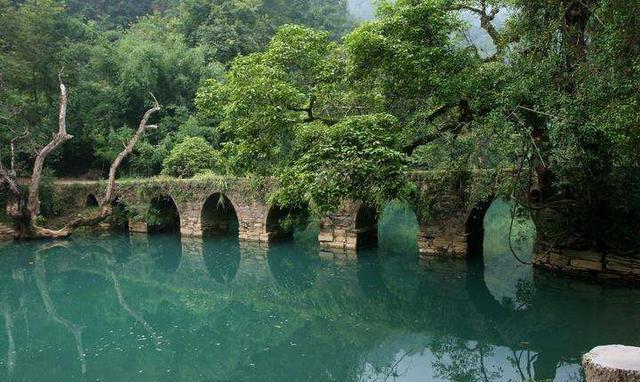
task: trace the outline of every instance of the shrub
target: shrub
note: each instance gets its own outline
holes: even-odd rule
[[[181,177],[192,177],[197,174],[208,171],[215,171],[220,168],[220,155],[205,139],[198,137],[190,137],[174,147],[168,157],[164,160],[162,174],[167,175]]]

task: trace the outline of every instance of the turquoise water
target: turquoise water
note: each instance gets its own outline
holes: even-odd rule
[[[534,273],[529,267],[517,264],[500,243],[502,226],[488,222],[484,256],[465,261],[455,260],[420,261],[410,240],[403,246],[382,232],[380,248],[345,255],[320,251],[312,239],[266,247],[238,242],[232,238],[186,239],[173,234],[77,236],[71,241],[5,244],[0,250],[0,380],[5,381],[521,381],[530,380],[581,381],[579,358],[595,345],[617,343],[640,346],[640,292],[629,288],[599,286],[551,275]],[[411,220],[412,216],[400,216],[398,221]]]

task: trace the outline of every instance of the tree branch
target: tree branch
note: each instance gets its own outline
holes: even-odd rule
[[[153,95],[155,106],[147,111],[140,122],[138,129],[129,142],[116,158],[111,166],[105,196],[102,201],[100,211],[98,215],[89,217],[80,217],[71,221],[60,230],[51,230],[33,225],[34,234],[38,237],[53,238],[61,238],[71,236],[76,229],[82,227],[96,226],[112,215],[112,203],[115,199],[116,179],[117,172],[121,164],[127,156],[131,154],[135,146],[143,134],[150,128],[157,128],[157,125],[148,125],[149,119],[156,113],[162,109]]]
[[[161,107],[155,98],[152,93],[151,95],[154,99],[155,104],[153,108],[149,109],[145,114],[139,125],[138,129],[122,152],[121,151],[112,164],[110,168],[107,190],[103,202],[103,210],[108,204],[110,209],[110,204],[114,198],[114,192],[116,185],[116,177],[117,171],[126,157],[132,153],[135,146],[147,129],[156,129],[158,125],[149,125],[147,124],[152,115],[160,111]]]
[[[36,218],[39,213],[40,204],[39,199],[39,189],[42,172],[45,160],[50,153],[59,146],[73,137],[66,132],[66,115],[68,98],[66,86],[60,80],[60,98],[59,121],[58,131],[47,145],[39,151],[36,157],[32,174],[27,203],[27,209],[32,220]]]
[[[457,4],[447,8],[451,11],[458,11],[465,10],[474,13],[480,17],[480,25],[487,33],[491,38],[496,48],[496,52],[494,56],[490,57],[489,59],[499,56],[503,52],[504,48],[502,36],[498,30],[495,27],[492,22],[500,11],[500,8],[495,6],[489,11],[485,0],[478,0],[478,7],[471,6],[467,4]]]
[[[419,137],[413,140],[413,141],[403,148],[403,152],[408,155],[411,155],[418,147],[431,142],[441,136],[441,132],[438,132],[438,134],[431,134],[424,136]],[[451,109],[451,105],[446,104],[441,106],[431,113],[425,120],[425,124],[429,124],[433,122],[433,121],[446,113]]]

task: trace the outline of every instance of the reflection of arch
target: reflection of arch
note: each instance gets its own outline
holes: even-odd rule
[[[216,193],[209,196],[206,201],[201,212],[201,220],[202,232],[204,236],[212,236],[230,234],[237,234],[239,226],[236,211],[232,202],[224,195],[220,193]]]
[[[213,239],[205,239],[203,243],[203,255],[206,268],[212,278],[223,285],[228,285],[233,281],[237,274],[240,266],[241,257],[239,239],[236,237],[229,237],[212,240]]]
[[[491,293],[485,281],[485,266],[482,257],[472,257],[467,260],[468,267],[466,277],[466,285],[471,301],[481,315],[483,315],[486,319],[498,322],[503,322],[512,317],[518,311],[513,311],[505,307],[496,300]]]
[[[88,194],[85,201],[85,208],[94,208],[99,207],[99,203],[95,195],[93,194]]]
[[[539,351],[532,364],[535,378],[542,380],[555,380],[557,369],[561,358],[559,346],[556,342],[550,346],[545,342],[549,327],[554,325],[544,324],[545,317],[536,313],[533,309],[521,310],[513,310],[504,306],[494,298],[485,281],[485,266],[482,257],[476,257],[467,259],[466,290],[474,307],[486,322],[485,327],[492,332],[491,337],[501,339],[504,344],[514,350],[520,348]],[[527,322],[534,321],[540,323],[532,327]],[[555,337],[566,335],[561,329]],[[532,343],[523,344],[523,340],[533,340]],[[566,342],[560,341],[561,344]]]
[[[358,270],[357,274],[360,287],[365,296],[370,299],[379,302],[388,302],[393,300],[392,294],[385,283],[382,274],[381,258],[375,254],[370,254],[367,256],[358,255]]]
[[[291,243],[285,243],[275,246],[269,247],[267,257],[270,270],[277,283],[286,289],[292,291],[301,291],[306,290],[314,285],[317,277],[318,253],[313,249],[304,249]]]
[[[396,312],[407,312],[414,307],[419,297],[426,292],[421,290],[421,280],[418,270],[418,264],[403,254],[387,254],[381,256],[373,251],[361,251],[358,255],[358,270],[357,275],[360,288],[367,298],[377,302]]]
[[[180,232],[180,216],[176,204],[170,196],[162,196],[153,199],[150,204],[148,220],[148,233],[169,232]]]
[[[168,234],[163,234],[161,235],[151,235],[148,237],[149,247],[149,253],[153,261],[157,268],[166,273],[172,274],[176,272],[180,264],[182,256],[182,245],[180,235]]]
[[[356,247],[359,248],[363,248],[376,246],[378,241],[378,213],[376,209],[370,206],[364,204],[359,208],[355,223],[355,231],[357,236]]]

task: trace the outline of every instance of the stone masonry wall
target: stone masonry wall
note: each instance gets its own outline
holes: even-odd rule
[[[453,218],[424,222],[420,224],[418,239],[418,247],[421,256],[428,257],[454,257],[459,258],[466,257],[468,253],[467,248],[468,243],[465,228],[465,221],[459,217],[453,217]]]
[[[320,223],[320,229],[319,240],[322,248],[331,249],[352,250],[356,250],[358,245],[358,234],[356,228],[356,220],[358,212],[362,203],[351,201],[343,201],[338,209],[331,215],[322,219]]]
[[[567,249],[550,248],[543,246],[539,246],[534,261],[534,265],[539,268],[581,277],[594,278],[610,281],[617,281],[627,283],[640,284],[640,259],[626,258],[590,251],[582,251]]]

